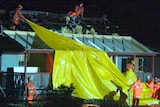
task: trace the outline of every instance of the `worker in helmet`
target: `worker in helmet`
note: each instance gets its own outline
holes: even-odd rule
[[[26,18],[22,15],[21,11],[23,8],[24,7],[20,4],[19,4],[16,9],[14,13],[13,20],[13,30],[16,30],[19,25],[21,20],[25,20]]]
[[[30,77],[28,77],[28,83],[26,83],[25,88],[25,95],[27,95],[27,103],[28,107],[32,107],[33,105],[33,101],[37,94],[35,85],[32,81],[32,78]]]
[[[154,89],[153,97],[157,99],[160,99],[160,82],[158,78],[155,78]]]
[[[150,98],[151,97],[155,97],[153,96],[154,94],[154,85],[155,87],[154,82],[154,78],[152,78],[152,79],[148,77],[146,81],[146,86],[153,92],[149,93]]]
[[[84,4],[82,3],[80,3],[78,15],[81,17],[85,16],[84,15]]]

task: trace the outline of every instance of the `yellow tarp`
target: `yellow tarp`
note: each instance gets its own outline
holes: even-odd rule
[[[96,49],[79,43],[73,40],[67,38],[62,35],[59,34],[51,31],[28,20],[27,21],[32,28],[36,33],[47,45],[56,50],[55,53],[54,65],[53,76],[53,84],[54,88],[56,88],[61,85],[68,85],[72,83],[75,87],[75,89],[73,93],[73,96],[85,99],[103,99],[105,95],[109,94],[109,92],[115,91],[117,90],[117,86],[122,87],[123,91],[127,96],[128,94],[128,90],[130,86],[136,79],[135,72],[134,74],[132,70],[127,72],[129,73],[124,76],[114,63],[112,61],[109,57],[106,52],[102,51]],[[140,104],[148,104],[151,102],[145,101],[141,101],[142,103]],[[132,80],[128,79],[132,76]]]

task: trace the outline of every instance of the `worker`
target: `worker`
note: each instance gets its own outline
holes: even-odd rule
[[[21,20],[25,20],[26,18],[22,15],[21,11],[23,8],[24,7],[20,4],[19,4],[14,13],[13,20],[13,30],[16,30],[17,28],[20,24]]]
[[[78,14],[79,12],[79,6],[77,5],[76,4],[75,9],[74,11],[71,11],[67,14],[70,15],[72,17],[76,17],[80,14]]]
[[[79,8],[78,12],[78,16],[83,17],[84,15],[84,4],[82,3],[81,2]]]
[[[134,73],[134,66],[135,62],[136,61],[132,60],[126,65],[126,72],[124,73],[124,77],[125,76],[127,80],[130,85],[134,84],[134,83],[137,79],[137,75],[135,71]]]
[[[146,82],[146,86],[152,91],[149,95],[151,97],[153,97],[154,91],[154,79],[153,78],[151,79],[152,78],[147,78]]]
[[[141,78],[140,77],[136,80],[138,81],[134,81],[136,82],[131,86],[131,88],[133,91],[133,98],[132,107],[138,107],[139,105],[140,98],[143,88],[142,81],[141,83]]]
[[[159,99],[160,95],[160,80],[159,82],[158,78],[155,79],[154,88],[154,98]]]
[[[68,15],[72,17],[76,17],[77,15],[78,14],[74,11],[70,11],[69,13],[68,11]]]
[[[33,101],[35,98],[37,94],[35,85],[32,81],[32,79],[30,76],[28,79],[28,83],[26,83],[25,90],[25,95],[27,95],[27,103],[28,107],[32,107],[33,105]]]
[[[127,64],[126,68],[127,70],[132,69],[134,72],[134,68],[135,62],[134,60],[131,60],[131,62]]]

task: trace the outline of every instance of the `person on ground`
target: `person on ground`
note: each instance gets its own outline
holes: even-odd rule
[[[156,78],[155,81],[154,86],[154,90],[153,97],[157,99],[160,99],[160,82],[158,78]]]
[[[30,76],[28,79],[28,83],[26,83],[25,90],[25,95],[27,95],[27,103],[28,107],[32,107],[33,105],[33,101],[35,98],[37,94],[36,90],[36,86],[35,85],[32,81],[32,79]]]
[[[132,101],[132,107],[139,107],[140,98],[143,90],[143,87],[140,76],[137,80],[138,81],[134,81],[136,82],[131,86],[131,88],[133,91],[133,101],[132,99],[133,103]]]
[[[146,86],[153,92],[149,93],[150,98],[151,97],[153,97],[154,89],[154,78],[147,78],[146,82]]]
[[[134,68],[135,62],[134,60],[131,60],[131,62],[127,64],[126,69],[127,70],[132,69],[134,72]]]

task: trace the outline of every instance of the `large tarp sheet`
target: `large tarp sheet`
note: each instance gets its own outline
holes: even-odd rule
[[[73,96],[85,99],[102,99],[111,92],[117,92],[117,87],[121,87],[123,92],[128,96],[131,96],[127,99],[132,99],[132,92],[128,91],[130,86],[136,79],[137,78],[135,73],[131,70],[128,71],[126,75],[122,74],[121,72],[114,63],[109,57],[106,52],[85,45],[65,37],[64,36],[57,33],[51,31],[28,20],[27,21],[32,28],[41,39],[50,47],[56,50],[55,53],[54,63],[53,78],[53,85],[55,89],[61,85],[70,85],[71,83],[74,85],[75,89],[73,93],[72,92]],[[157,100],[149,98],[148,93],[151,91],[147,88],[146,87],[143,91],[143,95],[142,99],[148,99],[146,100],[141,100],[140,104],[151,104],[152,102],[156,102]],[[116,93],[115,98],[116,99],[118,98],[119,94],[120,93]],[[145,83],[144,86],[145,88]]]

